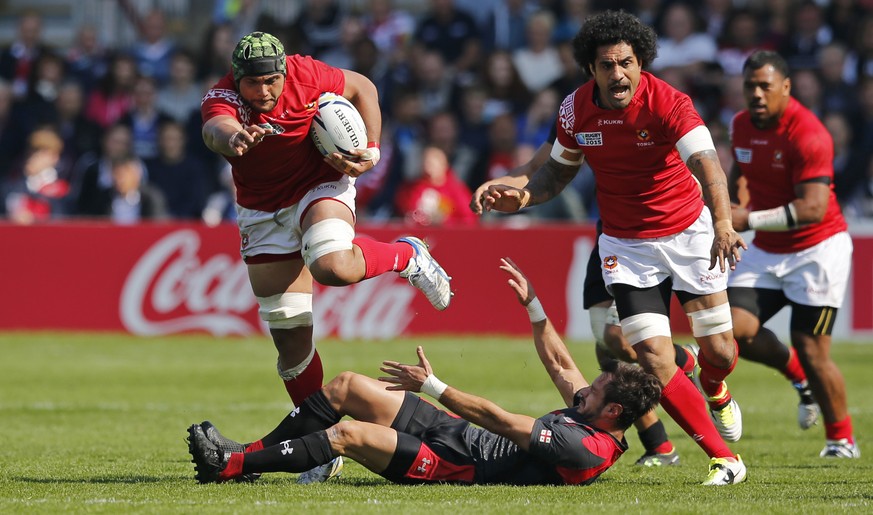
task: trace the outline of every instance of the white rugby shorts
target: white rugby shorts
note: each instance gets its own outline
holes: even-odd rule
[[[237,204],[237,221],[241,239],[240,251],[243,259],[260,254],[288,254],[301,251],[302,245],[302,217],[314,202],[327,198],[333,199],[346,205],[354,217],[356,191],[353,178],[346,176],[337,181],[322,183],[308,191],[298,203],[274,212],[268,212],[245,208]]]
[[[821,307],[841,307],[846,291],[851,268],[853,245],[850,235],[846,232],[841,232],[807,249],[792,253],[770,253],[751,244],[734,271],[730,274],[728,286],[782,290],[789,300],[801,305]]]
[[[648,288],[658,285],[668,278],[672,278],[674,289],[704,296],[726,290],[727,274],[720,271],[717,264],[713,270],[709,270],[710,256],[714,233],[709,209],[704,207],[698,219],[682,232],[665,237],[644,239],[618,238],[602,234],[599,239],[599,249],[603,276],[608,289],[612,293],[611,285],[616,283],[629,285],[638,288]]]

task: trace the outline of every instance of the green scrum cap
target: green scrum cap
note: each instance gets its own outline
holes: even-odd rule
[[[232,55],[232,70],[234,79],[238,84],[243,76],[258,76],[278,73],[286,74],[286,63],[284,47],[277,38],[267,33],[258,31],[246,35],[237,43]]]

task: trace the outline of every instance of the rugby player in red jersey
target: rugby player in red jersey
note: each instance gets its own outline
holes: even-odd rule
[[[376,88],[371,81],[358,73],[329,66],[304,55],[286,55],[281,41],[269,34],[255,31],[239,40],[231,59],[232,70],[206,93],[201,108],[203,121],[202,136],[209,149],[222,155],[231,164],[235,188],[242,254],[262,320],[266,321],[278,353],[277,369],[295,406],[322,387],[323,369],[313,341],[312,302],[313,280],[328,286],[349,285],[394,270],[424,292],[430,302],[440,311],[448,306],[451,297],[449,277],[429,253],[425,244],[419,238],[405,237],[391,244],[355,236],[355,178],[371,169],[380,158],[381,117]],[[365,122],[369,144],[366,150],[353,150],[358,159],[345,159],[338,153],[324,158],[308,136],[320,94],[327,92],[342,95],[354,104]]]
[[[745,242],[733,228],[725,174],[721,167],[710,135],[689,97],[643,70],[656,56],[656,35],[652,29],[627,12],[605,11],[589,18],[573,41],[575,60],[594,77],[564,99],[559,115],[558,136],[549,159],[524,188],[492,184],[486,194],[485,207],[508,213],[552,199],[571,181],[586,158],[594,173],[603,229],[599,242],[603,276],[616,301],[623,333],[635,349],[641,367],[657,376],[664,386],[661,404],[667,412],[702,448],[711,459],[706,485],[736,484],[746,479],[746,467],[731,451],[723,439],[737,440],[743,433],[739,405],[732,398],[723,380],[735,366],[738,353],[733,337],[726,288],[728,268],[734,268]],[[708,401],[709,417],[694,385],[676,365],[669,321],[670,292],[674,290],[691,322],[693,334],[699,346],[699,384]]]
[[[826,438],[821,457],[860,458],[847,405],[845,382],[839,369],[830,356],[831,334],[838,309],[843,302],[851,269],[852,242],[834,192],[833,143],[831,136],[815,115],[792,97],[788,65],[780,55],[771,51],[759,51],[748,57],[743,66],[743,87],[747,108],[736,115],[731,124],[732,146],[735,158],[730,181],[732,198],[738,203],[738,178],[746,177],[749,202],[747,207],[734,206],[733,225],[737,231],[754,230],[755,235],[750,248],[729,278],[728,289],[735,333],[742,357],[768,365],[779,370],[795,383],[801,395],[797,420],[804,430],[816,422],[817,410],[803,383],[804,373],[811,391],[823,414]],[[791,306],[790,334],[792,347],[785,346],[764,324],[785,306]]]
[[[342,373],[303,403],[264,438],[246,446],[223,437],[209,421],[189,427],[189,451],[195,464],[195,478],[202,483],[244,479],[248,475],[269,472],[300,472],[327,462],[336,456],[347,456],[392,482],[408,484],[447,482],[465,484],[529,484],[588,485],[609,468],[628,448],[623,432],[641,415],[655,409],[661,388],[657,378],[638,367],[614,360],[603,362],[601,374],[589,385],[578,368],[522,272],[509,258],[502,260],[500,268],[509,275],[509,284],[530,318],[536,352],[567,407],[536,418],[506,411],[493,402],[446,385],[436,378],[422,348],[418,347],[419,364],[413,366],[385,360],[381,369],[387,375],[379,380],[350,372]],[[455,414],[440,410],[409,391],[428,393]],[[346,415],[355,420],[340,421]]]

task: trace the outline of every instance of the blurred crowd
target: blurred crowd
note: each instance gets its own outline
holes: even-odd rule
[[[763,48],[780,51],[791,63],[793,96],[817,114],[835,139],[835,191],[848,219],[873,219],[873,3],[869,0],[478,0],[474,2],[431,0],[410,4],[387,0],[307,0],[294,18],[280,23],[252,1],[216,0],[210,23],[195,46],[167,29],[167,14],[158,9],[127,13],[138,34],[135,43],[123,46],[99,40],[94,26],[80,26],[74,44],[58,49],[45,44],[39,12],[20,14],[15,39],[0,49],[0,216],[19,224],[90,216],[122,223],[164,219],[195,220],[211,225],[234,220],[233,186],[225,160],[207,150],[200,137],[200,100],[207,89],[229,70],[230,53],[240,37],[253,29],[268,31],[282,39],[288,53],[308,54],[331,65],[361,72],[378,86],[383,113],[382,161],[358,180],[358,220],[399,220],[418,225],[467,225],[481,223],[468,209],[470,190],[526,161],[549,134],[562,98],[588,78],[573,60],[572,39],[588,15],[604,8],[628,10],[653,26],[660,37],[658,57],[647,69],[691,96],[714,136],[725,171],[732,167],[728,129],[732,116],[743,107],[741,65],[750,52]],[[558,199],[520,215],[487,215],[484,222],[587,221],[598,218],[592,175],[582,171]]]

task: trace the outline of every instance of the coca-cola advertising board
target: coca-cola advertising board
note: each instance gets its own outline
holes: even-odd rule
[[[240,336],[266,333],[248,282],[246,268],[239,255],[239,236],[233,224],[210,228],[200,224],[168,223],[128,226],[79,222],[30,226],[0,224],[0,234],[6,250],[0,257],[3,294],[0,298],[0,330],[82,330],[121,331],[141,335],[160,335],[202,331],[219,336]],[[314,322],[317,335],[356,339],[384,339],[402,336],[445,334],[530,334],[526,312],[520,308],[503,272],[498,269],[500,257],[510,257],[526,272],[557,329],[571,339],[591,339],[588,315],[582,307],[582,286],[595,234],[593,225],[534,225],[519,229],[497,226],[414,229],[414,234],[427,239],[433,254],[453,278],[454,297],[449,308],[441,313],[432,308],[424,296],[393,272],[348,287],[316,287],[314,298]],[[855,236],[854,271],[848,297],[838,319],[835,336],[860,338],[873,336],[873,236]],[[411,231],[408,227],[389,225],[359,225],[357,235],[390,242]],[[672,322],[676,333],[688,333],[688,324],[674,300]],[[782,334],[788,326],[777,316],[773,329]]]

